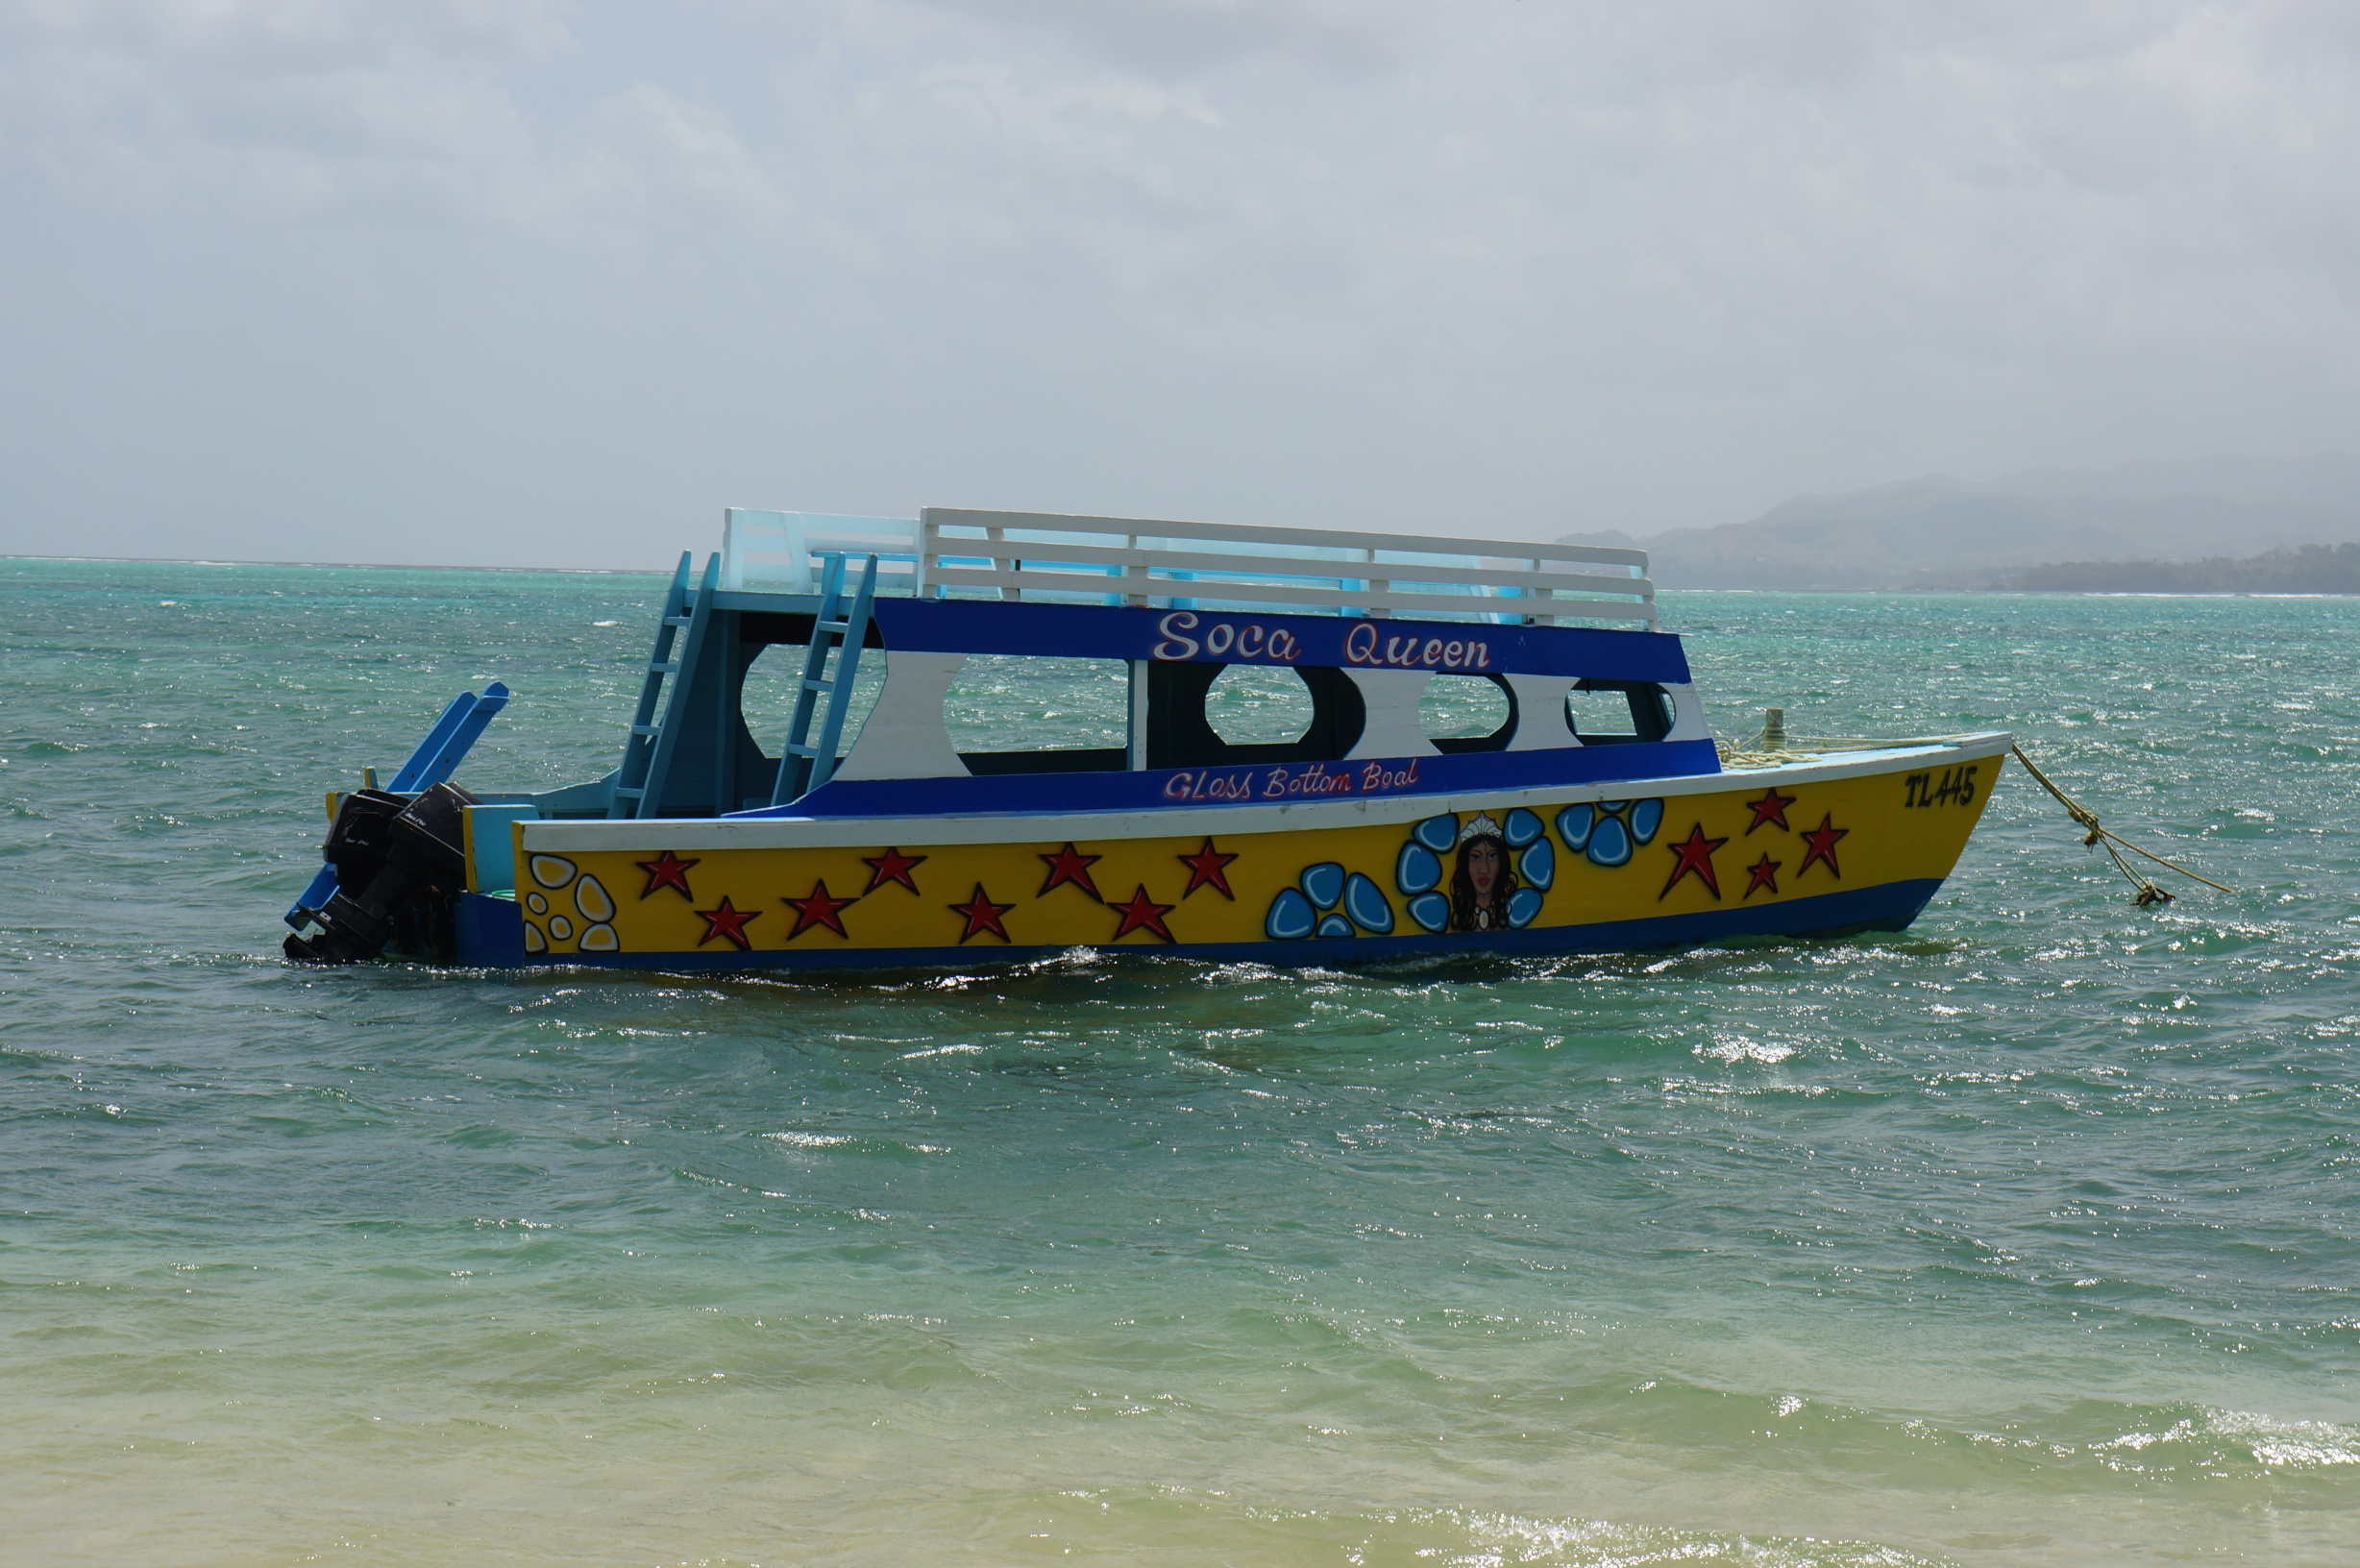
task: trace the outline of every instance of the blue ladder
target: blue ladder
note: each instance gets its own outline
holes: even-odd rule
[[[487,686],[481,697],[467,691],[455,698],[388,784],[389,794],[421,792],[448,779],[495,715],[504,706],[510,695],[504,684],[496,681]],[[283,918],[299,932],[337,889],[337,878],[333,865],[323,865],[304,894]]]
[[[824,555],[822,602],[813,626],[787,743],[783,748],[772,800],[774,806],[784,804],[825,784],[835,770],[839,745],[861,653],[871,623],[879,557],[868,555],[862,580],[848,614],[843,603],[847,558],[841,551]],[[821,695],[828,698],[816,744],[809,735]]]
[[[717,589],[720,556],[710,556],[692,600],[687,585],[694,554],[684,551],[666,595],[664,609],[606,814],[611,819],[650,817],[660,809],[663,784],[671,764],[680,718],[709,620]],[[659,703],[664,710],[660,723],[657,718]]]

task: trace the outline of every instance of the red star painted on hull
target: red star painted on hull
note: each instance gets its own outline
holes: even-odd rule
[[[1765,890],[1775,896],[1779,891],[1776,880],[1776,874],[1783,863],[1771,860],[1766,853],[1749,869],[1751,880],[1742,898],[1750,898],[1756,892]]]
[[[841,937],[848,938],[840,912],[857,900],[834,897],[828,892],[824,880],[815,881],[813,891],[803,898],[784,897],[780,901],[796,911],[796,923],[787,940],[792,941],[815,926],[824,926]]]
[[[1707,838],[1700,822],[1692,826],[1691,833],[1685,841],[1665,845],[1676,858],[1675,868],[1659,897],[1660,902],[1684,877],[1693,874],[1705,885],[1717,902],[1721,895],[1710,856],[1729,841],[1725,838]]]
[[[684,899],[694,902],[686,872],[701,862],[697,859],[681,859],[667,848],[654,861],[635,863],[647,873],[648,880],[641,895],[643,900],[663,888],[670,887],[677,891]]]
[[[1183,854],[1176,857],[1191,870],[1191,878],[1182,895],[1182,900],[1202,887],[1212,887],[1233,902],[1235,895],[1227,883],[1225,867],[1238,858],[1238,854],[1218,852],[1209,836],[1195,854]]]
[[[1104,899],[1095,886],[1089,868],[1103,856],[1080,853],[1073,843],[1068,842],[1057,853],[1043,853],[1039,855],[1048,867],[1047,875],[1037,896],[1043,896],[1062,884],[1072,883],[1093,898],[1103,903]]]
[[[1176,942],[1163,919],[1176,906],[1162,905],[1151,901],[1143,884],[1138,887],[1132,900],[1124,904],[1109,904],[1120,917],[1119,926],[1110,941],[1118,942],[1135,930],[1148,931],[1168,943]]]
[[[872,868],[872,877],[863,892],[863,896],[889,882],[898,883],[915,894],[920,892],[911,874],[915,868],[930,857],[924,855],[905,856],[896,847],[888,847],[880,857],[862,857],[864,863]]]
[[[750,944],[743,927],[761,915],[761,911],[738,911],[725,894],[716,910],[695,912],[707,922],[707,932],[697,941],[700,947],[718,937],[728,941],[741,950],[749,950]]]
[[[1792,831],[1785,818],[1785,808],[1793,803],[1797,797],[1782,796],[1773,786],[1762,798],[1745,803],[1755,816],[1745,831],[1746,835],[1765,825],[1774,825],[1782,830]]]
[[[1013,904],[997,904],[990,900],[981,884],[976,883],[969,904],[946,906],[964,918],[967,923],[958,941],[963,944],[973,937],[987,932],[1007,943],[1011,940],[1003,924],[1004,915],[1014,908]]]
[[[1841,873],[1835,851],[1837,842],[1849,834],[1850,830],[1831,826],[1831,815],[1823,813],[1823,821],[1818,828],[1801,835],[1807,845],[1807,852],[1798,870],[1798,879],[1815,863],[1825,862],[1832,877],[1840,880]]]

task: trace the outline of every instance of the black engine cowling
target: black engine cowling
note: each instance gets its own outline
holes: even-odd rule
[[[290,935],[283,943],[287,958],[311,963],[354,963],[377,957],[390,945],[442,962],[452,958],[452,908],[465,885],[463,809],[478,798],[454,784],[439,783],[411,798],[365,789],[345,796],[323,847],[323,857],[336,868],[338,890],[313,917],[321,929],[315,936]]]

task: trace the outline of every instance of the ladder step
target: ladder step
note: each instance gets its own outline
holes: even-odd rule
[[[646,737],[652,737],[658,733],[659,726],[652,724],[642,724],[634,723],[630,728],[630,733],[635,736]]]
[[[648,667],[651,674],[674,674],[680,670],[680,663],[676,661],[651,661]]]
[[[833,678],[805,678],[800,682],[804,689],[814,691],[832,691],[837,683]]]
[[[802,743],[790,742],[784,747],[785,751],[790,754],[812,759],[818,755],[818,747]]]
[[[816,629],[824,631],[841,633],[848,630],[849,623],[845,620],[821,620],[816,623]]]
[[[689,625],[693,618],[686,615],[671,615],[663,618],[662,624],[668,625],[679,628],[683,628]]]
[[[618,786],[612,791],[613,795],[640,798],[647,793],[643,788]]]

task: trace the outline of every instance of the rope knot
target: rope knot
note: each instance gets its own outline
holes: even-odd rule
[[[2102,847],[2135,890],[2133,903],[2138,908],[2172,902],[2174,895],[2142,874],[2125,859],[2117,845],[2224,893],[2231,891],[2170,860],[2143,849],[2102,826],[2097,815],[2067,795],[2028,757],[2020,746],[2011,745],[2011,751],[2030,775],[2064,807],[2071,819],[2087,830],[2083,845]]]

